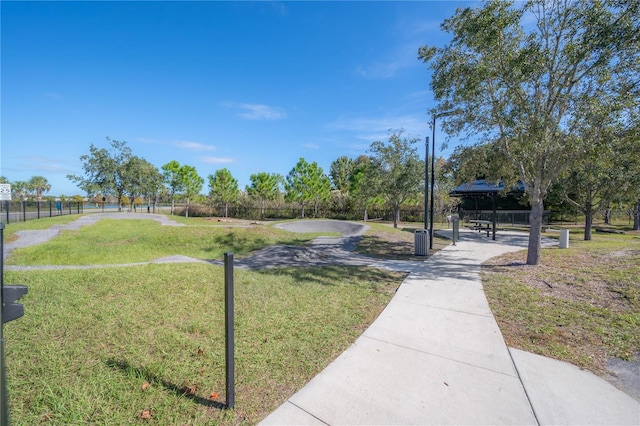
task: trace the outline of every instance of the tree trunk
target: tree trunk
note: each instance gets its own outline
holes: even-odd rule
[[[189,218],[188,217],[189,205],[189,199],[188,196],[186,200],[185,217]]]
[[[301,206],[301,218],[304,219],[305,217],[304,207],[304,203],[302,203]]]
[[[368,221],[368,211],[366,207],[364,210],[364,217],[363,219],[365,222]]]
[[[530,216],[530,230],[527,257],[527,265],[539,265],[541,261],[541,239],[542,223],[544,208],[542,196],[538,196],[536,201],[534,201],[532,196],[532,208]]]
[[[228,203],[225,203],[224,213],[224,217],[227,218],[228,216]]]
[[[584,240],[587,241],[591,241],[592,237],[592,228],[593,216],[593,212],[591,204],[587,204],[585,210],[585,221]]]
[[[174,215],[175,199],[172,194],[171,201],[171,215]]]
[[[634,221],[633,230],[635,231],[640,230],[640,201],[639,199],[635,206],[634,215]]]
[[[604,223],[604,224],[609,225],[610,223],[611,210],[612,209],[608,208],[605,210]]]
[[[394,206],[394,228],[398,228],[399,219],[400,215],[400,211],[399,206]]]

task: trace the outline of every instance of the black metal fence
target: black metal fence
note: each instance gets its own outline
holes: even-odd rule
[[[65,202],[59,201],[0,201],[0,221],[6,224],[49,217],[53,217],[65,215],[80,214],[84,213],[84,207],[82,202],[65,201]]]
[[[512,225],[510,226],[523,225],[528,226],[531,212],[528,210],[496,210],[497,219],[497,223],[501,225]],[[493,220],[493,210],[465,210],[458,213],[463,223],[469,220]],[[543,224],[549,224],[551,217],[551,211],[545,210],[543,214]]]
[[[260,207],[229,205],[227,211],[227,217],[256,220],[277,220],[302,218],[302,209],[298,206],[292,205],[284,207],[265,207],[263,211]],[[313,206],[305,206],[304,213],[304,218],[324,218],[344,220],[364,220],[364,209],[355,209],[345,210],[333,209],[323,206],[316,212]],[[192,204],[189,208],[189,217],[223,217],[225,212],[223,207],[219,206],[201,205]],[[400,210],[400,222],[424,222],[424,210],[421,206],[417,208],[405,208]],[[367,220],[393,221],[393,209],[367,209]],[[444,223],[449,213],[435,212],[435,221]],[[179,215],[185,215],[185,206],[181,204],[175,206],[174,214]]]

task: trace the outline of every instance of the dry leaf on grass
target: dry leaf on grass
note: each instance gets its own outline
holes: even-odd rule
[[[183,393],[185,394],[194,395],[197,391],[197,387],[198,389],[197,383],[194,383],[193,386],[190,386],[190,382],[188,381],[186,381],[182,389]]]
[[[152,411],[149,409],[145,409],[139,413],[138,418],[143,419],[148,419],[152,418]]]

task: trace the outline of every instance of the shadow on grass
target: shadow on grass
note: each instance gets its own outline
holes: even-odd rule
[[[255,270],[255,272],[263,275],[275,277],[285,275],[293,277],[296,283],[300,285],[307,283],[313,283],[328,286],[336,286],[336,282],[347,283],[347,281],[355,282],[359,286],[376,291],[385,292],[385,284],[389,284],[391,279],[399,285],[407,274],[399,273],[392,273],[379,269],[361,266],[325,266],[321,267],[291,267]]]
[[[111,368],[120,370],[125,373],[134,375],[145,378],[149,383],[153,383],[161,385],[168,391],[180,397],[183,397],[191,400],[195,403],[205,406],[220,409],[226,409],[227,405],[210,399],[201,397],[189,392],[190,391],[183,386],[181,387],[175,384],[162,379],[158,377],[147,369],[143,367],[134,367],[126,361],[120,360],[110,359],[106,361],[106,365]]]
[[[380,259],[401,260],[424,260],[425,256],[414,256],[414,241],[390,241],[386,239],[370,235],[365,235],[359,243],[356,250],[358,253]],[[435,237],[433,241],[433,249],[430,251],[429,256],[451,244],[450,240]]]
[[[309,242],[309,238],[297,238],[290,240],[271,242],[265,238],[253,236],[249,237],[240,233],[234,232],[230,232],[226,234],[215,236],[213,241],[216,245],[204,248],[204,252],[213,253],[217,252],[223,247],[225,252],[227,251],[231,251],[238,254],[248,254],[268,246],[275,245],[289,245],[298,246],[303,245]]]

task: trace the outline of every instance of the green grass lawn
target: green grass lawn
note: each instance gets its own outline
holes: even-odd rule
[[[152,264],[140,266],[79,270],[5,272],[5,284],[26,284],[30,291],[21,301],[25,307],[25,316],[5,325],[5,347],[12,425],[54,424],[255,424],[285,401],[355,341],[386,305],[406,275],[359,267],[285,268],[255,272],[236,269],[236,410],[222,410],[225,399],[224,355],[223,268],[204,264]],[[172,254],[181,254],[212,259],[231,249],[245,254],[255,247],[281,242],[301,242],[312,236],[291,234],[278,230],[258,228],[163,227],[150,221],[105,220],[77,231],[67,232],[40,247],[14,251],[13,264],[25,261],[47,263],[106,263],[130,262]]]
[[[582,241],[583,229],[571,229],[570,248],[561,250],[556,248],[542,249],[542,265],[535,267],[524,265],[526,252],[512,253],[489,260],[483,267],[483,284],[493,312],[509,346],[570,362],[601,374],[605,371],[606,362],[612,357],[632,359],[640,350],[640,233],[630,233],[624,235],[593,233],[593,241]]]
[[[276,228],[263,226],[249,227],[238,227],[202,226],[203,220],[195,219],[191,223],[196,225],[182,227],[164,226],[152,220],[103,219],[94,224],[72,231],[63,231],[61,235],[44,244],[14,250],[11,257],[6,262],[10,265],[72,265],[113,264],[149,261],[171,255],[183,255],[205,260],[221,259],[225,251],[232,251],[239,256],[245,255],[252,251],[272,244],[302,244],[322,234],[294,234]]]

